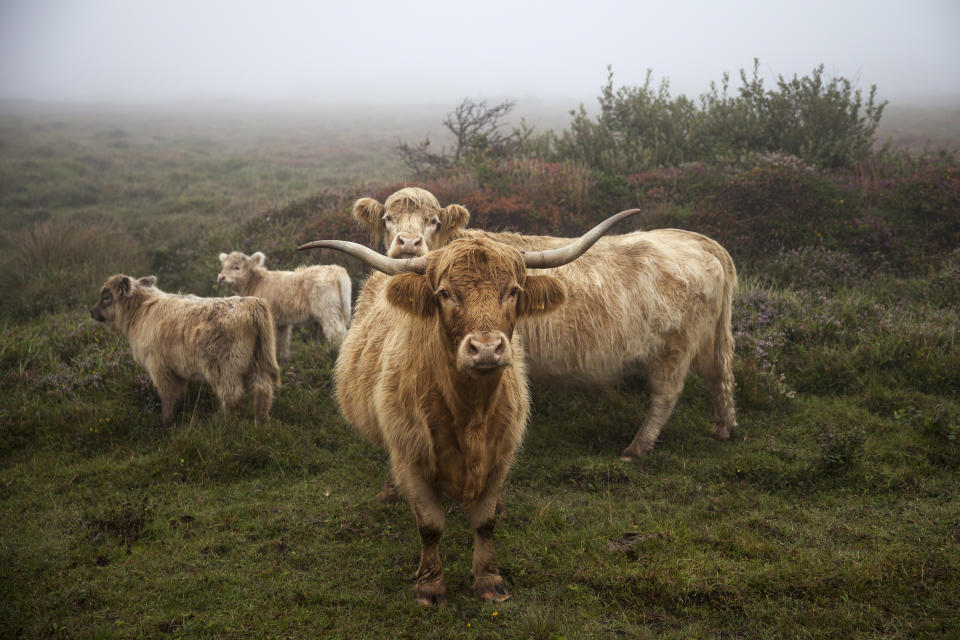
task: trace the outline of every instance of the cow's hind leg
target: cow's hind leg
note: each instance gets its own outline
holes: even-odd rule
[[[662,429],[671,414],[676,403],[681,396],[688,366],[679,367],[675,366],[671,369],[665,367],[653,368],[654,373],[650,375],[648,382],[650,389],[650,408],[644,422],[632,442],[621,453],[621,460],[629,461],[634,458],[644,456],[652,451]]]
[[[330,306],[315,308],[313,310],[314,317],[318,320],[321,325],[323,331],[324,337],[331,346],[338,348],[342,342],[346,335],[347,327],[338,306],[335,306],[338,301],[331,298],[328,302]]]
[[[239,405],[242,400],[245,386],[242,378],[238,375],[236,376],[223,376],[218,380],[214,386],[216,394],[218,397],[224,417],[229,417],[233,410]]]
[[[417,602],[424,605],[441,605],[446,603],[446,589],[438,547],[445,525],[445,513],[439,497],[434,487],[415,469],[393,468],[393,475],[413,510],[422,544],[421,553],[414,591]]]
[[[477,596],[485,600],[499,602],[507,600],[510,596],[497,565],[493,540],[496,507],[499,502],[498,491],[491,488],[469,510],[469,518],[474,534],[474,551],[472,569],[474,580],[474,591]]]
[[[269,375],[256,371],[247,376],[245,383],[246,390],[251,399],[255,421],[262,423],[268,422],[269,417],[269,412],[272,404],[274,392],[273,382]]]

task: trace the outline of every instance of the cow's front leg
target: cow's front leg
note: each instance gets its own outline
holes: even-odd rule
[[[482,497],[467,510],[474,535],[474,552],[472,570],[474,578],[474,591],[477,596],[485,600],[500,602],[507,600],[510,596],[497,565],[493,540],[496,507],[499,502],[499,489],[488,488],[481,496]]]
[[[445,516],[443,507],[435,488],[416,470],[394,468],[393,475],[395,480],[412,507],[421,539],[422,546],[420,559],[414,591],[417,602],[424,605],[439,605],[446,604],[446,590],[442,567],[439,555],[438,544],[445,526]]]
[[[161,423],[164,427],[169,425],[175,412],[186,392],[187,382],[171,371],[165,370],[150,371],[151,377],[157,390],[161,403]]]

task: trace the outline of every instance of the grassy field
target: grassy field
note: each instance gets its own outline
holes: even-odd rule
[[[93,322],[86,311],[111,272],[158,273],[160,288],[214,294],[219,250],[264,248],[277,266],[293,266],[297,241],[351,233],[347,215],[351,199],[399,178],[402,168],[390,150],[396,138],[421,139],[421,121],[411,118],[364,127],[366,121],[251,114],[79,113],[46,108],[36,113],[6,112],[0,118],[0,228],[4,230],[0,375],[0,636],[15,638],[392,638],[957,638],[960,634],[960,343],[960,253],[943,251],[923,262],[895,269],[858,245],[782,250],[762,256],[733,253],[742,278],[734,309],[739,430],[728,443],[707,437],[713,414],[703,385],[692,377],[652,456],[625,465],[616,460],[648,408],[643,381],[635,378],[606,391],[533,386],[533,421],[504,493],[506,511],[494,532],[499,561],[513,598],[502,605],[479,602],[470,591],[472,536],[461,510],[451,503],[441,553],[448,581],[448,606],[429,610],[416,605],[411,592],[420,541],[408,506],[374,501],[385,474],[385,455],[356,437],[339,415],[329,387],[334,359],[315,327],[298,329],[268,425],[253,425],[248,408],[225,422],[208,387],[192,384],[186,405],[169,429],[159,427],[159,400],[122,339]],[[885,212],[882,199],[857,206]]]

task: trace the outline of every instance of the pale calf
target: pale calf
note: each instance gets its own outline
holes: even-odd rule
[[[262,297],[269,305],[275,320],[277,332],[276,340],[278,357],[285,360],[289,357],[290,340],[293,326],[303,324],[313,319],[321,325],[326,340],[332,345],[338,347],[346,334],[351,315],[351,281],[345,269],[337,265],[319,265],[299,268],[294,271],[268,270],[264,267],[265,255],[259,251],[249,256],[237,251],[219,254],[222,268],[217,283],[227,286],[236,295]]]

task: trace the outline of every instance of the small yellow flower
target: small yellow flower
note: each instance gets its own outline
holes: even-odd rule
[[[497,616],[499,612],[498,611],[494,611],[491,615],[495,617],[496,616]]]

